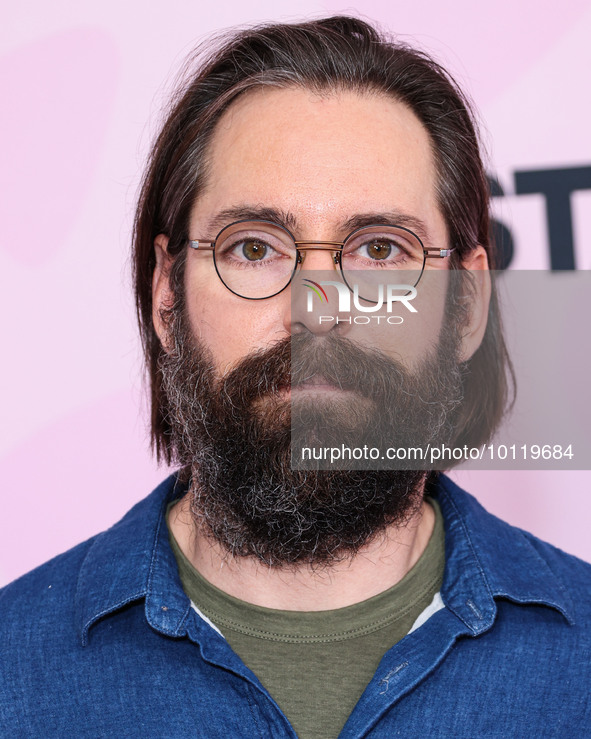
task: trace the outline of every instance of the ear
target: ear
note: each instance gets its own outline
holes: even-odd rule
[[[168,347],[168,330],[162,316],[162,311],[171,307],[174,298],[169,281],[171,267],[173,261],[167,250],[169,239],[165,234],[159,234],[154,241],[156,263],[152,279],[152,319],[155,330],[165,351]]]
[[[471,273],[470,306],[469,319],[463,331],[462,341],[460,351],[460,361],[464,362],[470,359],[479,347],[483,339],[486,330],[491,293],[491,278],[486,251],[482,246],[478,246],[469,253],[462,261],[463,268]]]

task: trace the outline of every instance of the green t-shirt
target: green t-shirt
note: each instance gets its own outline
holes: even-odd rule
[[[402,580],[387,590],[362,602],[334,610],[309,612],[277,610],[254,605],[230,596],[207,581],[191,564],[181,551],[169,528],[171,543],[178,565],[183,588],[197,608],[217,626],[232,648],[257,676],[290,721],[300,739],[327,739],[337,737],[368,683],[372,678],[384,654],[407,634],[422,611],[430,604],[441,585],[444,567],[444,527],[438,504],[429,498],[436,515],[434,531],[426,548],[418,561]]]

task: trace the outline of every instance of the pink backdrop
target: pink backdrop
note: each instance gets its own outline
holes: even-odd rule
[[[195,42],[228,25],[315,16],[357,9],[328,1],[323,3],[258,0],[246,11],[242,3],[180,2],[75,3],[26,1],[5,11],[0,30],[0,85],[2,98],[0,260],[3,342],[2,367],[3,409],[0,439],[1,518],[0,523],[0,585],[113,523],[167,473],[152,461],[148,448],[139,351],[130,288],[128,246],[134,199],[148,142],[157,128],[158,113],[174,72]],[[543,7],[531,0],[480,5],[462,0],[398,3],[368,0],[358,10],[435,54],[469,91],[481,113],[491,164],[507,196],[496,204],[497,215],[513,229],[516,268],[548,267],[549,257],[544,198],[540,195],[514,196],[513,173],[517,170],[590,166],[588,71],[591,67],[591,7],[588,1],[571,0]],[[591,560],[589,473],[471,472],[456,477],[492,511],[573,553]],[[591,267],[591,189],[577,191],[571,198],[578,268]]]

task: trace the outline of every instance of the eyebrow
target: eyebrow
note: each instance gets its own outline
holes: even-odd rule
[[[214,236],[225,226],[237,221],[248,220],[257,220],[270,221],[278,224],[291,231],[297,229],[297,221],[294,215],[285,211],[270,207],[241,205],[236,207],[228,208],[218,212],[208,223],[206,228],[208,233]]]
[[[276,223],[293,232],[298,229],[298,222],[294,214],[277,208],[261,206],[240,205],[219,211],[207,224],[207,233],[216,236],[223,227],[237,221],[246,220],[261,220]],[[371,225],[395,225],[404,227],[414,232],[421,240],[429,242],[429,234],[428,229],[424,221],[418,217],[395,210],[389,211],[379,211],[355,214],[346,219],[338,228],[346,235],[359,228]]]
[[[412,231],[423,241],[429,241],[429,235],[427,226],[423,220],[415,216],[398,211],[387,211],[385,212],[373,212],[362,214],[357,214],[349,218],[343,225],[345,230],[352,231],[358,228],[371,225],[385,225],[400,226],[408,229]]]

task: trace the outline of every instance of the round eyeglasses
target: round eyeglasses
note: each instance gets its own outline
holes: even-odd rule
[[[455,249],[425,248],[420,238],[406,227],[392,225],[370,225],[355,229],[343,242],[329,241],[297,241],[285,227],[270,221],[245,220],[232,223],[224,227],[213,241],[188,240],[190,247],[197,250],[212,250],[217,274],[226,288],[239,297],[252,300],[266,299],[281,293],[291,282],[298,267],[304,260],[303,252],[310,250],[332,250],[334,264],[339,266],[344,283],[352,290],[356,289],[360,297],[370,302],[376,302],[378,284],[397,282],[412,287],[417,285],[424,271],[426,258],[447,258]]]

